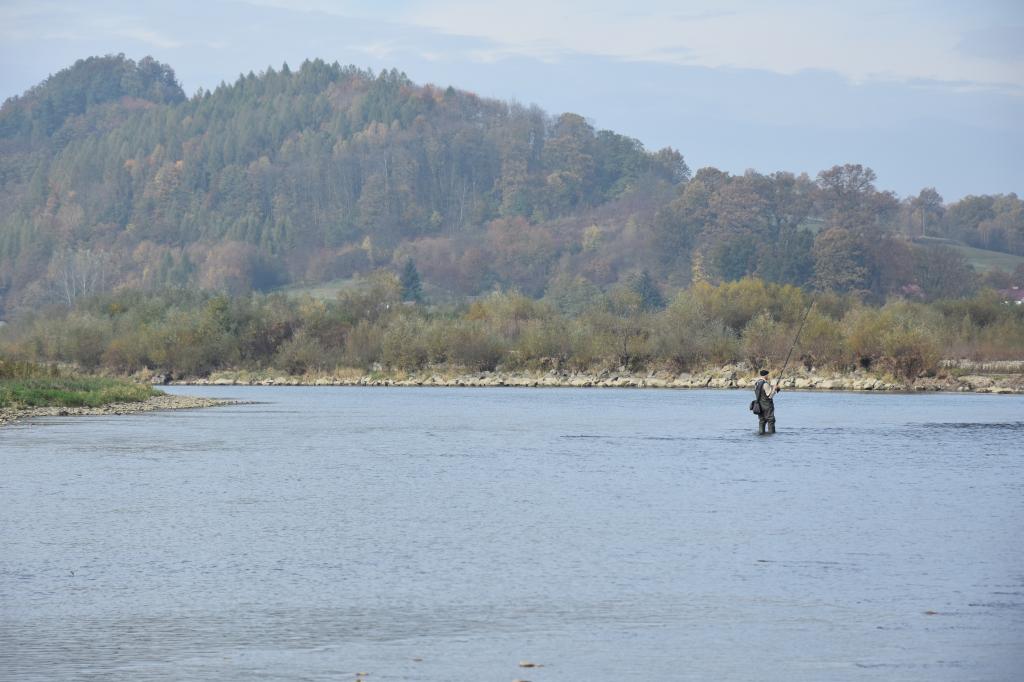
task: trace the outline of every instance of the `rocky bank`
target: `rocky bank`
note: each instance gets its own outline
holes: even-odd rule
[[[171,395],[159,395],[140,402],[114,403],[99,407],[31,407],[18,409],[14,408],[0,408],[0,426],[16,420],[44,416],[114,415],[120,415],[163,410],[194,409],[232,404],[237,401],[198,397]]]
[[[210,377],[177,380],[171,383],[207,385],[328,386],[450,386],[475,387],[561,387],[749,389],[756,378],[754,371],[738,366],[728,366],[694,373],[605,371],[595,373],[552,370],[545,372],[486,372],[456,373],[440,370],[415,373],[342,371],[298,376],[272,373],[228,372],[213,373]],[[924,391],[969,392],[1007,394],[1024,393],[1024,373],[972,374],[951,370],[934,377],[923,377],[910,381],[859,371],[844,374],[801,370],[786,375],[781,384],[784,389],[895,392]]]

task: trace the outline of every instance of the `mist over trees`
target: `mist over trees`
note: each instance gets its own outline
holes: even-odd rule
[[[827,289],[881,304],[890,295],[921,301],[970,295],[985,283],[1006,286],[1017,281],[1012,274],[981,277],[949,243],[959,243],[1024,256],[1024,203],[1015,194],[972,197],[948,204],[931,188],[905,200],[878,188],[873,170],[856,164],[837,165],[812,177],[784,172],[733,175],[710,167],[691,172],[678,150],[647,151],[637,140],[596,128],[576,113],[553,116],[533,107],[484,99],[464,91],[412,83],[398,70],[377,73],[316,60],[250,74],[187,98],[168,65],[109,55],[82,60],[0,107],[0,313],[128,288],[151,292],[185,286],[236,295],[293,284],[364,278],[381,269],[401,274],[408,300],[478,296],[497,289],[567,301],[581,311],[600,293],[632,290],[651,308],[680,288],[758,277],[770,283]]]

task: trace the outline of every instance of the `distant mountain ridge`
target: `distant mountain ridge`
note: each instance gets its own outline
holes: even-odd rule
[[[709,168],[692,175],[678,150],[647,151],[636,139],[593,128],[580,114],[549,115],[537,108],[489,100],[450,87],[418,86],[396,70],[373,72],[316,60],[241,76],[235,82],[186,97],[171,68],[148,57],[137,62],[120,55],[83,59],[0,107],[0,309],[63,301],[115,287],[195,286],[237,293],[287,284],[332,281],[414,261],[428,290],[467,295],[513,286],[535,296],[559,287],[605,287],[643,270],[663,285],[682,286],[696,279],[729,280],[749,274],[800,285],[815,281],[836,289],[861,289],[879,296],[918,281],[913,268],[891,263],[894,243],[912,264],[914,247],[895,235],[921,232],[963,239],[975,245],[1024,254],[1024,214],[1017,196],[970,197],[949,208],[927,193],[904,201],[874,188],[872,171],[852,164],[825,171],[816,179],[786,173],[731,175]]]

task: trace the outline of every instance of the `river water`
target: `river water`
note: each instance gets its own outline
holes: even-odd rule
[[[116,417],[38,419],[0,429],[0,678],[12,680],[478,680],[587,681],[656,680],[1018,680],[1024,671],[1024,396],[783,393],[778,399],[779,434],[759,438],[745,392],[587,389],[177,387],[172,392],[257,401],[220,408]]]

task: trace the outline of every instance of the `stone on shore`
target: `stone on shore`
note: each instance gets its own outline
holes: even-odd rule
[[[369,373],[343,368],[334,373],[321,373],[296,376],[273,374],[257,376],[245,371],[229,371],[178,383],[202,385],[327,386],[357,386],[376,387],[399,386],[474,387],[558,387],[751,389],[754,379],[753,371],[742,364],[728,365],[695,373],[691,371],[673,372],[666,370],[631,372],[620,366],[617,370],[587,371],[557,369],[516,371],[498,370],[449,374],[444,368],[436,367],[410,374],[398,371],[391,373],[379,366]],[[798,367],[788,371],[780,384],[783,388],[796,390],[895,391],[938,391],[994,393],[999,394],[1024,393],[1024,374],[981,375],[975,374],[958,377],[953,373],[904,381],[860,368],[848,373],[825,372]],[[166,375],[155,374],[154,381]]]
[[[163,410],[196,409],[234,404],[239,401],[210,398],[166,394],[152,397],[144,401],[137,402],[113,403],[98,407],[76,407],[58,406],[15,408],[0,408],[0,425],[18,420],[36,417],[72,416],[122,415]]]

